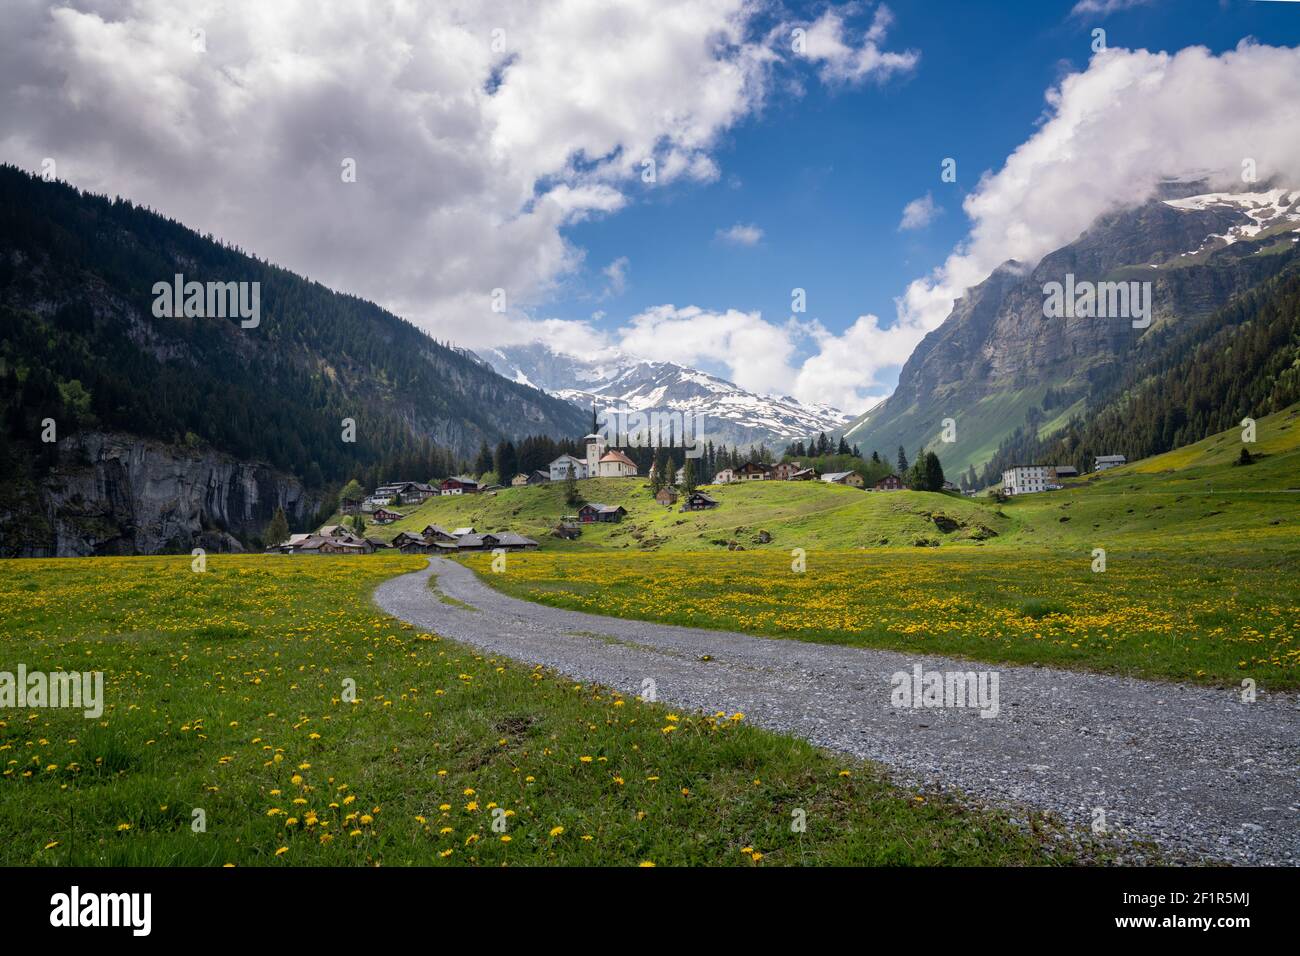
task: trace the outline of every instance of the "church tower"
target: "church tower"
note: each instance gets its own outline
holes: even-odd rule
[[[585,437],[588,477],[600,477],[599,461],[607,449],[606,440],[600,435],[594,432]]]

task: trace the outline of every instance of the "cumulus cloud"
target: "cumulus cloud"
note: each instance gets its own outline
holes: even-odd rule
[[[585,251],[566,238],[565,227],[592,217],[615,215],[645,189],[645,161],[653,161],[656,184],[710,182],[721,176],[714,154],[719,139],[778,89],[797,92],[797,84],[774,84],[776,70],[801,60],[769,30],[773,8],[764,0],[501,0],[489,4],[354,3],[350,0],[226,0],[222,4],[186,5],[165,0],[12,0],[0,40],[0,159],[34,170],[52,157],[59,177],[89,190],[122,195],[339,289],[373,299],[440,336],[474,347],[543,339],[575,349],[601,339],[589,322],[539,318],[540,306],[585,264]],[[915,56],[882,50],[891,15],[881,7],[867,30],[854,32],[833,12],[811,25],[809,54],[821,77],[840,84],[885,78],[915,65]],[[703,359],[718,342],[795,341],[799,336],[752,316],[725,337],[719,331],[697,351]],[[602,267],[605,299],[625,289],[629,263],[623,258]],[[756,226],[742,226],[727,238],[750,245],[763,235]],[[777,385],[789,366],[769,374],[756,365],[754,380]],[[492,311],[494,289],[506,290],[507,311]],[[641,342],[647,319],[629,324],[629,338]],[[745,314],[722,312],[719,327]]]
[[[729,244],[745,246],[754,246],[763,239],[764,231],[759,227],[752,224],[742,224],[738,223],[725,230],[719,229],[716,234],[717,239]]]
[[[834,8],[829,8],[805,29],[805,56],[817,64],[820,77],[828,83],[855,84],[870,80],[883,81],[894,75],[912,71],[920,59],[917,51],[894,52],[882,50],[880,46],[893,20],[893,13],[883,3],[874,12],[872,22],[858,42],[854,42],[849,28],[840,12]]]
[[[927,192],[924,196],[910,202],[904,207],[901,220],[898,227],[899,231],[906,231],[922,229],[932,222],[942,210],[935,202],[931,193]]]

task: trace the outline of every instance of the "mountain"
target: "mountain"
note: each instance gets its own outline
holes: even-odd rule
[[[4,166],[0,174],[0,476],[0,554],[146,553],[186,549],[202,536],[219,548],[236,546],[231,534],[248,541],[282,506],[294,527],[304,527],[343,480],[423,479],[453,471],[481,445],[533,434],[580,436],[588,423],[583,410],[534,388],[504,379],[475,358],[438,343],[409,323],[369,302],[331,290],[121,199],[96,196]],[[260,289],[258,321],[167,313],[154,289],[179,275],[199,283],[240,283]]]
[[[904,445],[910,457],[919,445],[938,452],[949,475],[983,466],[1018,427],[1049,435],[1097,403],[1101,391],[1127,368],[1141,365],[1167,346],[1173,333],[1211,322],[1225,305],[1293,265],[1300,254],[1300,191],[1277,188],[1235,193],[1198,191],[1195,185],[1170,183],[1164,193],[1151,201],[1104,215],[1073,242],[1051,253],[1031,268],[1010,260],[959,299],[947,319],[922,340],[900,372],[898,388],[890,398],[848,426],[846,440],[887,454]],[[1046,318],[1044,314],[1049,283],[1150,283],[1150,325],[1131,316]],[[955,442],[942,442],[945,418],[955,422]]]
[[[789,396],[758,395],[708,373],[671,363],[632,358],[614,349],[602,349],[596,358],[588,359],[566,355],[539,341],[525,345],[482,350],[482,357],[502,375],[522,384],[534,385],[586,409],[625,408],[633,411],[690,413],[703,423],[704,437],[714,442],[743,448],[760,443],[781,447],[791,441],[842,428],[851,417],[828,405],[806,405]]]

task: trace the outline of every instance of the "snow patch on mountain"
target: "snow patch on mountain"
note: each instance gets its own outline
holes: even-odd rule
[[[481,356],[504,377],[528,383],[585,408],[604,409],[614,407],[631,411],[688,413],[703,423],[704,437],[717,443],[744,446],[761,442],[776,446],[843,428],[853,417],[825,404],[806,405],[787,395],[758,395],[707,372],[670,363],[632,357],[612,349],[602,350],[595,359],[559,353],[542,341],[526,345],[484,349]]]

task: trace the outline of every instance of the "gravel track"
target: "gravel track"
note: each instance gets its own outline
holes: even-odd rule
[[[743,713],[752,724],[803,738],[817,745],[884,764],[909,784],[957,791],[999,805],[1050,810],[1070,822],[1089,827],[1102,809],[1110,834],[1147,839],[1177,857],[1246,864],[1300,865],[1300,707],[1294,694],[1260,694],[1256,702],[1242,703],[1239,692],[1043,668],[980,664],[939,657],[809,643],[607,617],[552,608],[502,595],[460,563],[434,557],[428,569],[388,580],[374,594],[382,611],[452,640],[636,695],[653,679],[658,700],[682,708]],[[920,662],[926,671],[997,671],[1000,709],[991,719],[970,708],[902,708],[891,705],[892,675]],[[440,592],[474,609],[446,603],[427,585],[433,572]]]

